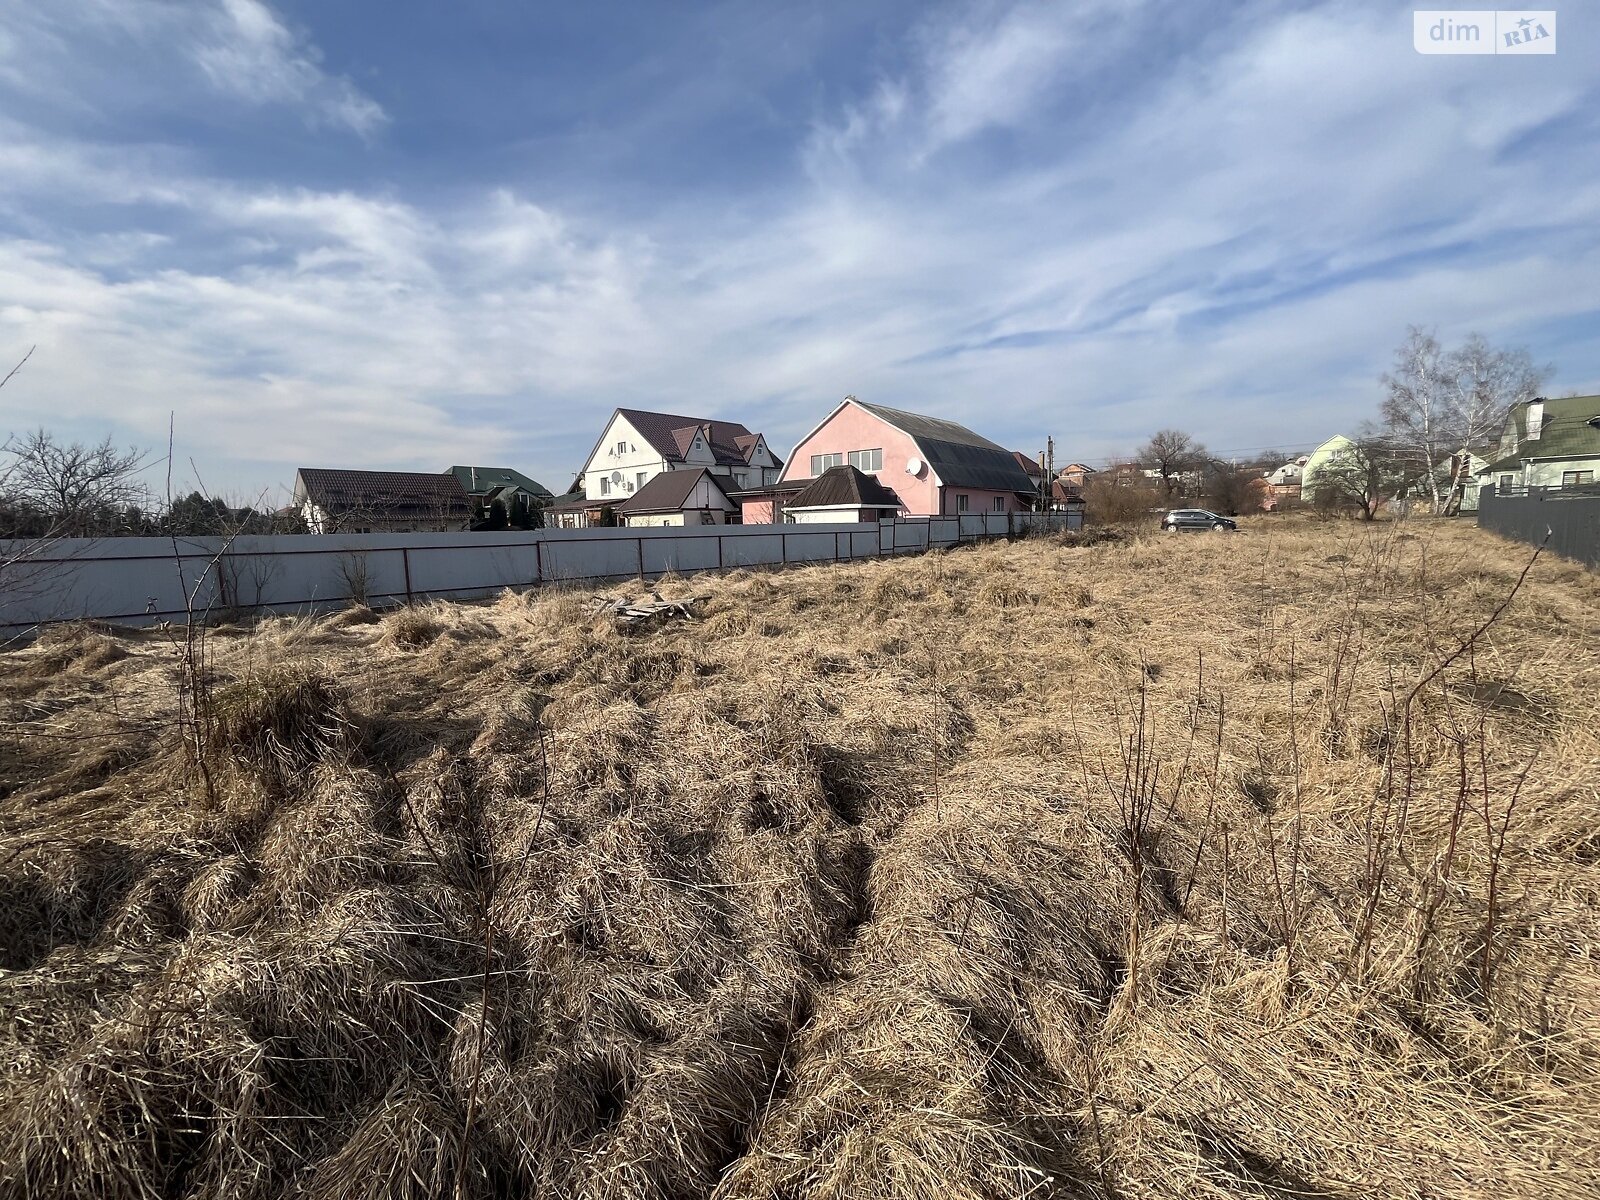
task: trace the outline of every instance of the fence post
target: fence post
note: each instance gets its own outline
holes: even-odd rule
[[[406,594],[406,600],[408,607],[413,601],[411,575],[409,567],[409,556],[407,547],[401,546],[405,590]]]

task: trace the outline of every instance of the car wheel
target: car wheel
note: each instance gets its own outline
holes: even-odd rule
[[[1213,530],[1220,532],[1226,530],[1226,525],[1220,522],[1213,524]]]

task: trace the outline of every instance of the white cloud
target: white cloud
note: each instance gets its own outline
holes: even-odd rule
[[[281,103],[302,106],[329,123],[343,125],[363,135],[372,133],[387,120],[382,107],[346,79],[327,75],[321,67],[315,49],[294,34],[262,0],[219,0],[218,6],[209,12],[190,52],[215,89],[257,104]]]
[[[0,126],[0,203],[28,234],[0,247],[0,348],[40,343],[25,385],[7,388],[4,426],[47,421],[159,441],[175,409],[180,438],[254,487],[310,463],[436,467],[450,461],[512,459],[561,484],[614,402],[726,414],[764,428],[780,448],[845,392],[949,414],[1029,450],[1049,431],[1072,457],[1105,455],[1179,419],[1219,449],[1313,442],[1372,413],[1378,375],[1408,321],[1436,324],[1448,338],[1476,328],[1562,359],[1561,387],[1600,385],[1600,356],[1575,338],[1540,343],[1542,332],[1587,311],[1600,257],[1586,224],[1600,187],[1598,158],[1570,145],[1526,163],[1505,152],[1587,102],[1581,69],[1545,59],[1486,87],[1473,65],[1413,55],[1407,30],[1364,8],[1289,13],[1232,28],[1209,50],[1146,63],[1124,34],[1081,41],[1098,17],[1031,7],[923,28],[910,64],[868,81],[799,147],[803,180],[782,198],[716,218],[678,206],[607,222],[519,187],[464,181],[445,203],[390,186],[339,190],[219,179],[192,157],[153,147],[104,148]],[[246,3],[225,27],[240,49],[234,85],[253,103],[311,103],[321,87],[288,61],[315,58],[268,10]],[[1147,73],[1090,114],[1052,103],[1073,68]],[[86,234],[53,212],[63,195],[114,207],[112,227]],[[1027,154],[976,170],[961,158],[998,132],[1031,139]]]
[[[54,0],[47,4],[13,5],[6,14],[7,28],[0,30],[0,83],[21,95],[44,100],[64,111],[94,116],[117,112],[132,102],[182,111],[197,102],[189,81],[213,102],[218,95],[254,107],[282,107],[297,112],[311,125],[352,131],[364,137],[374,134],[389,120],[382,106],[347,77],[326,71],[319,49],[310,39],[290,27],[264,0],[194,0],[182,4],[161,0]]]

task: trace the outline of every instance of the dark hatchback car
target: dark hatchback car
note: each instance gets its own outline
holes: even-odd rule
[[[1178,509],[1166,513],[1162,520],[1162,526],[1165,531],[1196,530],[1236,531],[1238,527],[1234,519],[1201,509]]]

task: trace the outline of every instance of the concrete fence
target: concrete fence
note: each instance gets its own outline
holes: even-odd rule
[[[1532,544],[1541,544],[1549,534],[1548,546],[1554,552],[1579,561],[1591,568],[1600,568],[1600,487],[1584,486],[1573,488],[1535,487],[1499,494],[1493,485],[1480,487],[1478,517],[1479,528]]]
[[[1041,514],[980,514],[848,524],[719,526],[476,533],[251,536],[235,538],[133,538],[0,542],[0,637],[18,635],[47,622],[88,618],[131,625],[184,619],[187,614],[234,610],[308,613],[342,607],[357,599],[381,606],[428,598],[472,598],[549,583],[624,579],[740,567],[826,562],[912,553],[1026,531],[1078,528],[1081,512]]]

